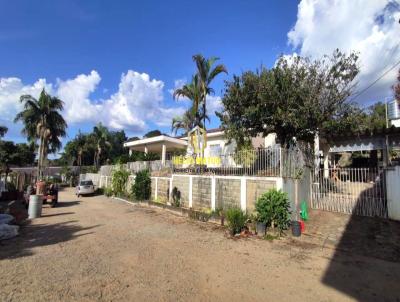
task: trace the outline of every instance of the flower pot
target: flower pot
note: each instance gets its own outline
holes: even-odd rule
[[[263,222],[257,222],[256,225],[256,231],[258,236],[265,236],[266,232],[266,224]]]
[[[301,235],[301,226],[299,221],[292,221],[291,224],[292,231],[292,235],[295,237],[300,237]]]

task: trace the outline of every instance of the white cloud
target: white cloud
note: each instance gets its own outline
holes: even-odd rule
[[[316,58],[326,54],[330,54],[337,48],[346,52],[357,51],[360,55],[360,66],[361,70],[358,79],[359,84],[357,90],[361,90],[380,76],[400,59],[400,50],[398,37],[400,36],[400,0],[355,0],[351,1],[345,0],[302,0],[299,5],[296,24],[288,34],[288,42],[303,55]],[[389,73],[374,86],[362,95],[358,100],[367,103],[380,100],[391,95],[391,87],[395,81],[398,68]]]
[[[220,96],[214,96],[208,95],[207,98],[207,109],[208,113],[210,116],[215,114],[215,111],[220,111],[223,109],[222,100]]]
[[[165,85],[162,81],[150,78],[149,74],[129,70],[121,76],[118,90],[107,99],[94,99],[90,96],[98,88],[101,78],[97,71],[92,70],[89,74],[81,74],[71,79],[63,80],[58,78],[55,85],[47,83],[45,79],[40,79],[32,85],[23,84],[22,80],[18,78],[0,78],[0,110],[1,122],[10,128],[15,126],[12,121],[16,113],[23,108],[18,99],[23,94],[30,94],[37,98],[44,86],[50,94],[57,96],[65,102],[65,106],[63,114],[69,124],[90,123],[100,122],[114,129],[124,129],[131,133],[143,132],[148,129],[149,123],[153,123],[160,126],[169,126],[173,116],[179,115],[184,112],[184,107],[167,107],[164,101],[163,90]]]
[[[94,92],[101,80],[100,74],[93,70],[89,75],[81,74],[72,79],[64,81],[57,79],[57,94],[59,98],[65,102],[64,116],[69,123],[76,123],[88,121],[93,121],[97,118],[99,113],[101,110],[101,106],[93,104],[89,98],[90,94]]]

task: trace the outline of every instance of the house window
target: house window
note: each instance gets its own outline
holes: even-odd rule
[[[213,144],[215,145],[211,145],[209,146],[210,152],[210,157],[220,157],[221,155],[222,148],[221,147],[219,144]]]

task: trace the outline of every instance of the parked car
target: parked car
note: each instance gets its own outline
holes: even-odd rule
[[[92,181],[93,180],[83,180],[81,181],[80,181],[76,189],[76,194],[79,198],[81,196],[79,195],[84,195],[93,194],[95,191],[95,187]]]

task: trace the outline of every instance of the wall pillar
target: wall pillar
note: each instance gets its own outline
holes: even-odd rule
[[[192,208],[193,198],[193,178],[192,174],[189,178],[189,208]]]
[[[155,181],[156,179],[155,184],[155,190],[154,199],[157,200],[158,194],[158,177],[155,177]]]
[[[241,195],[241,210],[245,212],[246,212],[247,207],[246,202],[246,194],[247,196],[246,187],[246,179],[247,178],[243,177],[241,179],[241,191],[240,189]]]
[[[144,153],[147,154],[148,154],[148,150],[146,145],[144,148]]]
[[[213,175],[211,178],[211,209],[214,210],[215,210],[216,206],[216,195],[215,197],[216,189],[216,179]]]

